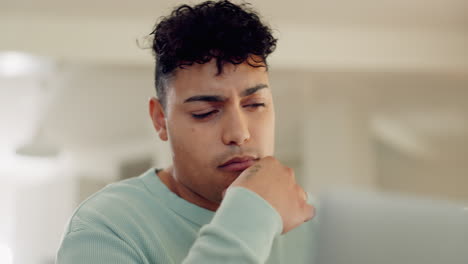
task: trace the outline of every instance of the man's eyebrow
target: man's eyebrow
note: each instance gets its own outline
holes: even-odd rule
[[[193,96],[185,100],[184,103],[199,101],[210,102],[221,102],[225,101],[225,97],[221,96],[207,95],[196,95],[198,96]]]
[[[266,84],[259,84],[255,86],[250,88],[245,89],[241,94],[242,97],[248,96],[253,94],[257,92],[259,90],[266,88],[268,88],[268,85]]]
[[[184,103],[199,101],[208,102],[222,102],[226,100],[226,97],[222,96],[212,95],[196,95],[198,96],[193,96],[185,100]],[[253,87],[249,88],[248,88],[243,91],[239,94],[243,97],[251,95],[264,88],[268,88],[268,85],[264,84],[259,84]]]

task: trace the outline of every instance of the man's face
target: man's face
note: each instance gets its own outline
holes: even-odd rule
[[[253,67],[245,63],[236,66],[229,63],[225,64],[221,75],[217,75],[217,69],[214,59],[208,63],[202,64],[194,64],[183,69],[178,69],[175,75],[169,82],[167,97],[167,107],[165,112],[167,137],[170,143],[173,155],[174,175],[179,182],[197,194],[210,201],[216,203],[221,201],[223,192],[245,168],[251,165],[255,160],[267,156],[272,156],[274,151],[274,109],[268,74],[265,67]]]

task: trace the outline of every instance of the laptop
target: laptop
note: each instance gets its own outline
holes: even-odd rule
[[[317,260],[313,263],[324,264],[468,264],[468,208],[448,202],[406,197],[391,194],[365,193],[353,191],[336,191],[323,195],[320,199],[320,204],[317,214],[319,224]]]

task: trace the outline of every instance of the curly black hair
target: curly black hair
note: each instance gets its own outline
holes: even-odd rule
[[[266,58],[275,50],[277,39],[273,37],[271,29],[261,21],[259,15],[249,7],[249,3],[234,4],[226,0],[221,1],[207,1],[194,6],[184,5],[175,8],[169,16],[162,18],[150,35],[154,35],[152,49],[156,59],[155,78],[156,93],[164,108],[166,107],[166,97],[167,81],[177,69],[196,63],[203,64],[215,59],[218,71],[218,75],[222,73],[224,63],[240,64],[246,62],[253,67],[267,67]],[[262,61],[255,61],[257,57]]]

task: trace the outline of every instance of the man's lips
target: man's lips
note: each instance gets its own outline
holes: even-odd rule
[[[230,160],[226,162],[222,165],[218,167],[220,169],[224,171],[233,172],[243,171],[254,164],[256,159],[252,157],[238,157],[240,158],[235,158]]]

